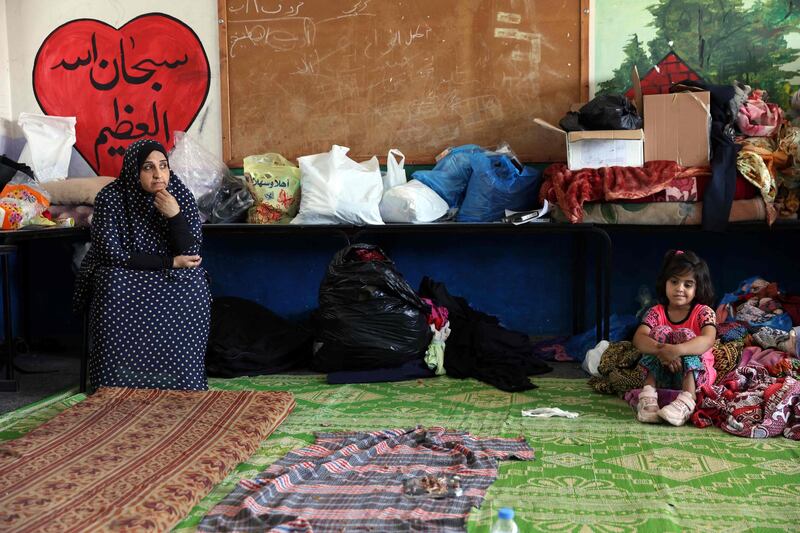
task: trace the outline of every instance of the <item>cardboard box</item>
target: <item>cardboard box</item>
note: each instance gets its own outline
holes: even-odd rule
[[[578,170],[584,168],[599,168],[609,166],[642,166],[644,161],[644,130],[600,130],[567,132],[541,119],[536,118],[535,122],[542,127],[562,133],[565,137],[567,149],[567,165],[570,170]]]
[[[710,111],[710,92],[704,91],[653,95],[644,95],[644,132],[645,136],[644,155],[645,161],[662,160],[674,161],[683,166],[708,166],[710,158],[709,141],[711,120]]]

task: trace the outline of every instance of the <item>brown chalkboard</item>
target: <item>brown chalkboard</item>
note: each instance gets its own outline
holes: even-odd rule
[[[572,104],[587,98],[588,0],[225,0],[219,0],[223,156],[230,166],[241,166],[244,155],[278,151],[289,159],[329,150],[332,143],[351,147],[352,158],[384,157],[389,148],[397,148],[406,154],[407,163],[430,163],[444,147],[469,143],[489,146],[507,140],[524,161],[548,161],[564,159],[564,138],[536,126],[532,120],[539,116],[555,124]]]

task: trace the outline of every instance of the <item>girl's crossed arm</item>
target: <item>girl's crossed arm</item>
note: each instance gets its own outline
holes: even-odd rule
[[[665,365],[669,365],[685,355],[699,355],[705,352],[712,347],[716,338],[716,328],[711,325],[704,326],[701,331],[701,335],[683,343],[673,345],[660,343],[649,337],[650,327],[643,324],[638,327],[633,338],[633,344],[642,353],[655,355]],[[675,370],[679,369],[679,365],[676,365]]]
[[[659,359],[667,365],[671,371],[676,372],[681,371],[683,366],[681,356],[690,355],[701,355],[713,347],[716,337],[716,328],[711,325],[706,325],[701,330],[701,335],[683,343],[674,345],[665,345],[661,352],[666,352],[664,358],[659,354]]]
[[[693,339],[680,344],[674,345],[679,351],[679,356],[690,355],[701,355],[713,347],[716,339],[716,328],[711,325],[706,325],[701,330],[701,334]]]
[[[634,335],[632,343],[639,352],[646,354],[655,354],[664,345],[649,337],[651,328],[644,324],[640,324]]]

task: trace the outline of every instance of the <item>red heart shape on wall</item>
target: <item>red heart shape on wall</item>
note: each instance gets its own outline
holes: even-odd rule
[[[169,150],[173,147],[172,131],[187,131],[206,100],[210,83],[209,63],[202,44],[193,30],[177,19],[161,13],[149,13],[131,20],[118,29],[98,20],[86,19],[73,20],[57,28],[45,39],[36,56],[33,74],[33,87],[36,99],[47,115],[76,116],[76,149],[99,175],[118,176],[125,148],[136,140],[144,137],[158,140]]]

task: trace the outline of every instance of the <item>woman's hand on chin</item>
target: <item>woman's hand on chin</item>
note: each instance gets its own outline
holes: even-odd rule
[[[167,218],[171,218],[179,214],[180,208],[177,201],[174,196],[165,189],[163,189],[156,192],[154,196],[154,206]]]

